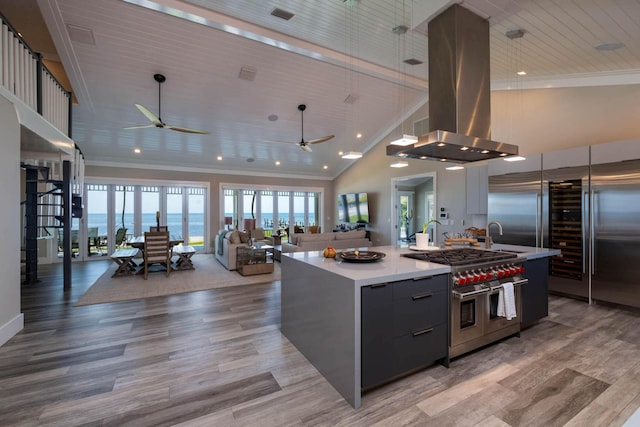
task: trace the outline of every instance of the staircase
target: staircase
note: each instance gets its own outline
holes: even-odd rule
[[[60,162],[46,165],[21,163],[21,168],[25,170],[26,177],[25,184],[25,199],[22,203],[24,215],[24,244],[23,248],[25,265],[25,277],[24,284],[32,285],[38,282],[37,272],[38,268],[38,239],[52,235],[52,231],[57,234],[62,231],[64,246],[65,260],[69,255],[69,261],[71,256],[71,244],[70,240],[71,224],[71,190],[69,174],[61,179],[57,175],[61,175],[56,172],[52,173],[52,168],[65,169],[65,167],[60,168]]]

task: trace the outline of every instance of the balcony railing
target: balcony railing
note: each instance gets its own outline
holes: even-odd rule
[[[0,33],[0,84],[6,89],[28,105],[50,123],[66,135],[71,137],[71,92],[65,90],[43,63],[41,55],[33,51],[5,18],[0,14],[2,26]]]

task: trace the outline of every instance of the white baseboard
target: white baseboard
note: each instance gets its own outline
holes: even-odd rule
[[[0,346],[4,345],[5,343],[21,330],[24,328],[24,317],[22,312],[11,320],[3,325],[0,326]]]

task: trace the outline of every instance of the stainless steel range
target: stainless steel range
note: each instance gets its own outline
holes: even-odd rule
[[[521,304],[521,286],[527,284],[528,280],[524,276],[523,259],[518,258],[516,253],[502,252],[470,248],[404,253],[405,257],[452,266],[450,282],[451,293],[450,298],[450,328],[449,359],[458,356],[498,340],[520,332]],[[498,307],[499,293],[506,281],[513,283],[517,317],[508,320],[506,317],[498,316]]]

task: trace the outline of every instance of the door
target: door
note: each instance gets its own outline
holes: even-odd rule
[[[398,207],[398,234],[397,239],[400,241],[407,241],[415,232],[415,227],[414,222],[415,214],[414,193],[407,191],[398,191],[398,199],[396,203]]]
[[[503,235],[492,234],[494,242],[499,243],[537,247],[541,246],[542,233],[541,220],[541,171],[534,171],[493,176],[489,176],[488,215],[488,221],[497,221],[502,225]]]
[[[640,284],[638,280],[640,253],[640,228],[637,223],[640,216],[640,160],[635,160],[617,163],[603,164],[592,166],[593,249],[591,270],[592,280],[592,299],[636,307],[640,307]]]
[[[543,171],[543,224],[546,232],[544,246],[563,251],[560,255],[549,258],[549,289],[554,292],[585,299],[589,299],[589,166],[577,166]]]

